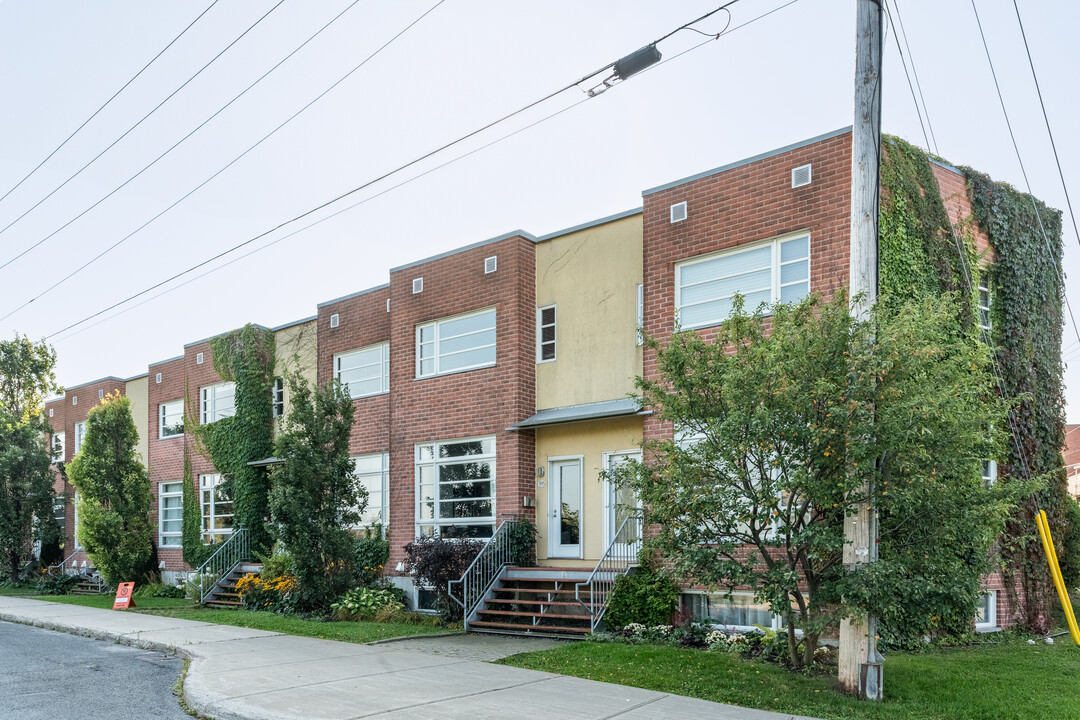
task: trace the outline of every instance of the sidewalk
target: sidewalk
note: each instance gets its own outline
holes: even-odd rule
[[[405,649],[397,643],[362,645],[292,636],[251,629],[0,596],[0,620],[22,623],[180,655],[191,661],[184,688],[186,701],[192,709],[215,720],[344,720],[354,718],[504,718],[527,714],[536,717],[596,719],[617,717],[624,720],[714,718],[736,720],[788,720],[791,716],[482,662],[462,656]]]

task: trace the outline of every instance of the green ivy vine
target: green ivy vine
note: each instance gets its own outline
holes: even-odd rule
[[[987,269],[993,291],[992,336],[1003,393],[1017,401],[1010,427],[1000,429],[1015,436],[1003,443],[1005,456],[999,459],[998,472],[1000,480],[1043,478],[1043,489],[1023,503],[1002,537],[1000,562],[1014,607],[1022,608],[1020,621],[1033,631],[1045,631],[1052,599],[1045,558],[1035,530],[1034,514],[1039,506],[1047,511],[1053,527],[1067,526],[1067,490],[1060,452],[1064,437],[1064,406],[1061,352],[1061,285],[1057,269],[1061,253],[1061,214],[1030,196],[969,168],[963,168],[974,216],[958,227],[952,227],[927,153],[898,138],[885,135],[882,147],[880,229],[880,294],[882,301],[951,292],[964,299],[957,306],[958,325],[974,339],[979,261],[972,234],[975,226],[987,233],[994,259]],[[1020,603],[1013,589],[1019,583],[1026,599]]]
[[[249,323],[241,328],[210,339],[213,367],[221,379],[235,382],[235,414],[207,425],[199,424],[192,409],[184,428],[190,428],[200,452],[209,458],[224,479],[224,489],[232,499],[235,523],[244,527],[250,532],[254,550],[265,552],[270,549],[271,539],[265,523],[269,513],[269,477],[265,468],[253,468],[246,463],[272,456],[274,423],[272,401],[272,391],[276,361],[274,333]],[[195,502],[194,517],[201,518],[201,511]],[[196,407],[189,399],[185,406],[190,409]],[[185,503],[185,521],[189,510]],[[193,484],[193,480],[186,479],[186,484]]]

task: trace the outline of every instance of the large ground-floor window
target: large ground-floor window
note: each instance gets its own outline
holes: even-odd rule
[[[233,508],[232,499],[221,488],[222,477],[217,473],[200,475],[200,496],[202,512],[202,531],[204,544],[209,544],[225,541],[232,532],[233,524]]]
[[[183,482],[163,482],[158,485],[159,497],[159,548],[167,547],[178,548],[182,546],[183,498]]]
[[[786,625],[785,620],[782,615],[774,615],[768,602],[757,602],[752,593],[735,592],[730,599],[719,593],[685,592],[682,597],[683,609],[688,615],[696,620],[722,625],[737,629],[749,630],[757,626],[761,626],[778,630]]]
[[[493,534],[495,523],[495,437],[484,437],[419,444],[415,448],[415,465],[417,489],[416,519],[417,535],[468,538],[486,538]]]
[[[385,524],[388,517],[387,498],[387,489],[389,469],[389,457],[386,452],[353,457],[354,471],[358,484],[367,491],[367,503],[357,527],[370,527],[377,524]]]

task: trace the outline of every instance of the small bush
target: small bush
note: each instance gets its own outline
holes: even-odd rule
[[[649,565],[643,565],[635,572],[617,577],[605,617],[606,623],[613,627],[620,628],[634,623],[649,626],[662,626],[670,622],[680,595],[679,587],[668,577]]]
[[[294,557],[278,543],[275,543],[273,550],[269,555],[257,557],[263,565],[258,575],[264,582],[270,582],[286,575],[290,576],[294,575]]]
[[[1076,588],[1080,583],[1080,503],[1071,498],[1067,498],[1067,513],[1068,527],[1061,541],[1062,546],[1057,549],[1060,560],[1060,567],[1065,584],[1069,588]]]
[[[264,580],[258,575],[246,575],[237,582],[236,590],[247,609],[252,610],[286,613],[293,609],[292,602],[298,586],[297,577],[290,575],[282,575],[272,580]]]
[[[355,543],[357,582],[361,585],[370,585],[381,577],[389,557],[390,545],[383,537],[382,525],[377,525],[366,530],[366,535],[357,539]]]
[[[145,597],[181,598],[185,597],[185,589],[180,587],[168,585],[160,582],[154,582],[137,586],[133,594],[136,598]]]
[[[77,576],[64,574],[56,575],[50,575],[48,574],[43,576],[38,580],[36,588],[37,592],[43,595],[64,595],[69,593],[71,589],[77,582]]]
[[[203,588],[208,590],[214,586],[218,580],[218,574],[209,572],[202,575],[202,586],[200,586],[200,575],[193,573],[189,574],[184,586],[184,597],[195,602],[199,602],[201,598],[201,593]]]
[[[458,580],[483,548],[483,542],[475,540],[457,540],[438,538],[421,538],[405,546],[406,556],[405,565],[419,583],[432,587],[436,595],[436,607],[443,618],[449,621],[460,620],[463,608],[448,595],[448,581]]]
[[[536,540],[537,528],[529,519],[521,519],[514,522],[510,527],[508,538],[509,542],[512,561],[515,565],[522,567],[531,567],[536,565]]]
[[[405,608],[400,592],[393,588],[379,588],[361,587],[350,590],[330,606],[336,618],[343,620],[359,620],[376,619],[381,615],[385,617]],[[379,622],[386,622],[385,618]]]

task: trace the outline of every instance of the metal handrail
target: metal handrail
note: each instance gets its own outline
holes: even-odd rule
[[[245,560],[250,559],[249,550],[249,533],[245,528],[238,526],[234,530],[230,537],[216,550],[205,563],[196,570],[199,576],[200,598],[200,603],[205,603],[220,580],[239,564]],[[207,575],[213,575],[213,582],[207,587]]]
[[[458,580],[448,581],[447,592],[451,599],[463,607],[464,615],[464,630],[468,631],[469,617],[486,596],[491,587],[501,575],[504,568],[513,562],[513,549],[510,541],[511,531],[521,520],[509,519],[502,522],[480,552]],[[454,595],[454,585],[461,586],[461,600]]]
[[[575,599],[589,613],[590,619],[591,631],[595,632],[609,604],[611,592],[618,577],[628,572],[630,568],[637,564],[637,558],[641,545],[643,518],[639,516],[629,516],[622,522],[607,548],[590,575],[586,580],[575,584]],[[588,603],[582,600],[582,589],[588,587]]]
[[[47,567],[47,573],[50,575],[54,575],[53,571],[57,569],[64,571],[69,560],[73,558],[79,553],[83,551],[84,548],[78,547],[68,556],[59,563],[55,565],[51,565]]]

